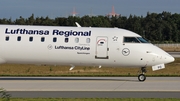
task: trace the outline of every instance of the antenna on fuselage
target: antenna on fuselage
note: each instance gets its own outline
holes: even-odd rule
[[[77,27],[81,27],[81,25],[79,25],[76,21],[75,23]]]

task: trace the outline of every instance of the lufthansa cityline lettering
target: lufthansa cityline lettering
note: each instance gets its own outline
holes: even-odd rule
[[[90,47],[80,46],[73,46],[75,47],[69,46],[55,46],[55,49],[59,49],[70,50],[78,50],[82,51],[83,50],[90,50]]]
[[[12,29],[6,28],[5,30],[5,34],[22,34],[37,35],[49,35],[50,31],[48,30],[36,30],[22,29],[20,28],[16,29]],[[91,31],[74,31],[72,30],[68,31],[64,31],[55,29],[52,31],[52,35],[58,35],[67,37],[72,36],[91,36]]]

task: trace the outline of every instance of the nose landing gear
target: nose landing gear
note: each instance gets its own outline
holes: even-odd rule
[[[147,72],[146,67],[141,67],[141,74],[138,76],[138,80],[143,82],[143,81],[147,80],[146,79],[145,73]]]

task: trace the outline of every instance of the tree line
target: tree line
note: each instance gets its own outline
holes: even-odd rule
[[[21,16],[15,20],[9,19],[4,18],[0,19],[0,24],[23,25],[34,25],[53,26],[76,26],[74,22],[78,22],[81,26],[86,27],[90,27],[88,26],[95,27],[114,27],[123,28],[135,32],[154,43],[180,43],[180,14],[174,13],[173,15],[172,13],[163,11],[165,12],[159,13],[149,13],[149,11],[145,17],[141,16],[131,15],[127,17],[128,16],[120,16],[112,17],[104,16],[98,15],[100,16],[90,16],[86,15],[81,17],[75,17],[71,16],[67,17],[57,17],[53,19],[49,18],[48,16],[46,17],[34,17],[34,14],[27,18],[24,18]]]

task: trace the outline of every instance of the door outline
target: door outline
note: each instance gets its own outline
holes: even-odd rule
[[[96,46],[95,55],[95,59],[109,59],[108,52],[109,51],[108,44],[108,37],[104,36],[99,36],[97,37],[96,38]]]

